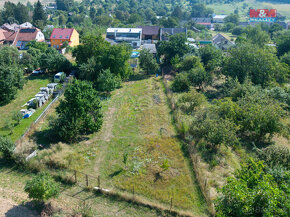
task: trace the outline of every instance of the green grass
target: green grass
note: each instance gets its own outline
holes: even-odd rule
[[[246,0],[243,2],[228,4],[208,4],[207,6],[214,9],[215,14],[228,14],[233,13],[236,8],[240,9],[239,10],[239,14],[241,18],[242,21],[246,21],[249,16],[249,7],[251,7],[255,9],[277,9],[277,12],[285,16],[286,16],[286,20],[290,20],[290,12],[289,7],[290,9],[290,4],[280,4],[265,2],[258,2],[254,0]],[[242,6],[246,2],[247,6],[244,10]]]
[[[39,92],[39,87],[45,87],[50,81],[50,76],[46,75],[42,75],[40,76],[29,76],[25,78],[26,82],[22,90],[18,90],[16,98],[8,104],[0,107],[0,135],[9,135],[13,141],[16,141],[27,129],[33,121],[35,121],[48,104],[50,102],[46,102],[46,104],[40,108],[36,110],[36,111],[30,118],[21,120],[19,125],[14,128],[12,134],[10,135],[10,131],[5,128],[5,123],[8,121],[12,121],[12,117],[13,113],[22,110],[27,107],[20,107],[23,105],[29,100],[35,96],[35,94]]]
[[[133,187],[136,194],[158,203],[169,204],[172,197],[174,207],[183,211],[189,211],[199,216],[205,216],[207,207],[197,185],[191,168],[182,151],[182,145],[178,139],[175,131],[164,91],[161,84],[161,80],[153,78],[127,82],[124,83],[122,88],[114,91],[110,99],[103,101],[104,121],[102,128],[98,133],[88,136],[88,140],[75,144],[70,145],[64,144],[52,145],[50,149],[39,152],[38,156],[32,160],[36,164],[42,163],[49,167],[53,161],[54,168],[60,168],[64,166],[66,168],[80,170],[85,173],[96,177],[100,174],[103,187],[132,193]],[[45,131],[47,124],[44,124],[36,128],[37,133]],[[124,162],[124,157],[127,153],[128,158],[125,166]],[[83,183],[85,178],[80,178]]]
[[[110,109],[114,109],[112,130],[109,141],[105,142],[101,140],[96,141],[96,146],[100,146],[97,159],[102,158],[97,164],[93,172],[99,173],[104,180],[104,185],[132,192],[133,186],[136,193],[156,201],[168,203],[173,196],[174,204],[177,208],[187,209],[202,216],[205,212],[206,206],[192,177],[190,170],[181,150],[181,145],[178,139],[171,121],[170,111],[167,105],[166,97],[161,86],[160,81],[150,77],[149,79],[126,83],[122,89],[115,91],[109,104]],[[129,155],[126,165],[123,163],[125,154]],[[168,163],[168,169],[161,168]],[[164,132],[162,136],[160,132]]]

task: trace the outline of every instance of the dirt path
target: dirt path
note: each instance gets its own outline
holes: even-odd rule
[[[99,138],[97,139],[102,142],[96,145],[98,145],[103,144],[100,146],[100,150],[98,158],[95,163],[94,170],[98,175],[100,166],[106,155],[105,154],[108,148],[108,145],[105,144],[111,141],[110,140],[113,138],[113,134],[112,132],[114,124],[114,117],[116,110],[116,105],[113,105],[115,104],[111,102],[108,111],[104,115],[105,119],[103,123],[102,129],[101,129],[100,133],[98,133]],[[121,94],[121,92],[119,92],[115,95],[117,96]]]

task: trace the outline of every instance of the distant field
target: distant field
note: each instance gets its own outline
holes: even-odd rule
[[[290,20],[290,4],[277,4],[266,2],[258,2],[254,0],[245,0],[244,2],[228,4],[209,4],[206,6],[213,8],[216,14],[228,14],[233,13],[236,8],[240,9],[239,10],[239,13],[242,19],[245,20],[248,18],[248,8],[251,7],[255,9],[277,9],[277,12],[285,16],[286,16],[286,20]],[[243,9],[243,4],[247,3],[247,5],[245,9]]]

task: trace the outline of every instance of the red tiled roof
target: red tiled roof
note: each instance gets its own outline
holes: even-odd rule
[[[50,38],[51,40],[54,39],[70,39],[74,29],[73,28],[69,29],[63,28],[54,28],[53,32],[52,33]]]
[[[7,41],[14,41],[14,40],[16,36],[17,32],[4,32],[6,42]]]
[[[211,25],[211,23],[198,23],[196,24],[205,25]]]
[[[13,45],[16,45],[18,41],[27,42],[35,40],[39,31],[37,28],[23,28],[19,30],[20,31],[15,33],[16,35],[16,39],[14,41]]]

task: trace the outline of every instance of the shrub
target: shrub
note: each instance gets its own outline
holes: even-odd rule
[[[260,160],[262,160],[270,167],[274,167],[281,166],[287,168],[289,171],[290,167],[289,163],[290,161],[290,152],[288,148],[284,147],[276,146],[273,145],[266,148],[264,148],[260,150],[258,148],[257,153],[257,154]]]
[[[106,70],[100,74],[97,80],[97,90],[102,91],[110,92],[111,91],[115,90],[115,89],[120,87],[122,81],[120,76],[119,75],[115,75],[111,73],[109,69],[107,70]]]
[[[188,75],[188,79],[191,85],[194,86],[198,86],[200,90],[201,89],[202,89],[205,84],[210,84],[212,80],[212,75],[206,71],[203,67],[198,67],[189,71]]]
[[[48,199],[53,198],[58,196],[60,192],[60,188],[59,184],[55,182],[53,178],[47,173],[40,173],[31,180],[26,183],[25,190],[28,194],[29,198],[35,199],[36,201],[41,202],[47,201]]]
[[[13,153],[15,148],[15,143],[13,143],[10,139],[6,138],[8,137],[0,136],[0,150],[3,154],[4,158],[9,159],[11,159]]]
[[[235,177],[228,178],[226,185],[220,190],[221,194],[216,201],[217,216],[284,216],[288,216],[289,201],[287,201],[287,192],[282,190],[283,187],[275,182],[273,176],[266,172],[265,167],[261,161],[255,162],[252,158],[247,164],[242,166],[240,170],[237,171]]]
[[[176,106],[182,111],[187,114],[191,114],[200,106],[207,101],[204,95],[200,93],[193,89],[191,89],[188,93],[184,93],[181,95],[177,101]]]
[[[172,90],[175,92],[187,92],[190,88],[190,84],[188,80],[187,73],[179,73],[175,78],[172,84]]]

